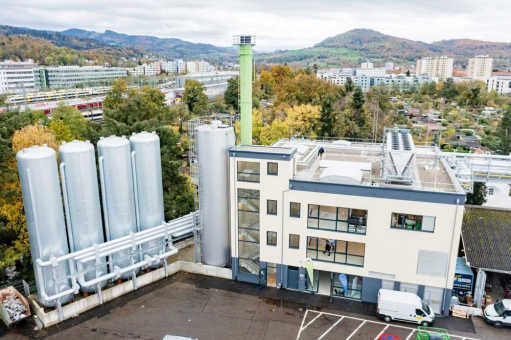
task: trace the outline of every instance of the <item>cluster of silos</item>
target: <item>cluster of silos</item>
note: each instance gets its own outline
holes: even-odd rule
[[[142,133],[131,136],[130,141],[124,137],[111,136],[100,140],[97,146],[98,150],[101,186],[101,196],[103,201],[104,231],[102,222],[95,153],[91,142],[76,141],[65,143],[59,148],[62,189],[62,197],[59,184],[57,160],[55,151],[47,146],[26,148],[17,154],[18,168],[21,185],[29,236],[34,264],[37,259],[48,261],[51,256],[57,257],[87,248],[105,241],[113,240],[135,232],[160,225],[164,219],[161,162],[159,137],[154,133]],[[50,296],[70,288],[71,283],[69,279],[54,281],[51,267],[45,267],[43,271],[44,282],[37,282],[38,292],[43,284],[46,294]],[[138,256],[129,249],[113,255],[111,267],[125,268],[138,260]],[[85,264],[85,282],[107,273],[106,258],[100,258],[101,264],[94,269],[95,260]],[[163,247],[159,241],[155,241],[150,245],[143,245],[147,250],[149,256],[163,252]],[[69,268],[62,263],[54,269],[57,278],[67,277],[70,273]],[[43,306],[51,307],[56,305],[55,301],[44,301],[39,293],[39,300]],[[82,291],[89,292],[97,290],[98,286],[82,287]],[[71,295],[60,299],[62,304],[72,299]],[[130,279],[132,272],[121,275],[122,279]],[[102,282],[99,287],[104,287],[107,282]],[[64,202],[65,216],[62,204]]]
[[[229,218],[229,150],[235,146],[235,133],[232,127],[222,125],[220,121],[215,120],[208,125],[197,126],[196,137],[200,179],[200,206],[202,213],[202,231],[201,242],[202,262],[207,265],[220,266],[226,266],[230,263]]]

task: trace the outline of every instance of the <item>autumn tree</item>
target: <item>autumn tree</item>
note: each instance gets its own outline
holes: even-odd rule
[[[64,141],[68,142],[77,139],[82,139],[86,133],[87,129],[87,122],[81,113],[73,106],[66,106],[61,101],[51,114],[51,120],[48,126],[50,131],[52,132],[59,141]]]
[[[237,78],[232,78],[228,80],[228,85],[226,90],[224,94],[224,103],[235,110],[238,110],[239,90],[239,83]]]
[[[200,82],[193,80],[187,80],[185,87],[185,91],[183,97],[184,102],[186,103],[190,112],[197,115],[202,114],[206,111],[208,99],[205,93],[206,88],[204,84]]]
[[[499,138],[499,142],[498,147],[501,155],[507,155],[511,154],[511,108],[508,108],[504,113],[499,123],[497,130],[497,135]]]
[[[259,82],[260,87],[264,94],[265,99],[271,98],[275,93],[275,90],[276,82],[271,73],[267,71],[262,71],[260,75]]]
[[[321,107],[316,105],[303,104],[295,107],[285,109],[286,116],[285,121],[286,125],[290,132],[290,136],[311,136],[316,137],[319,129],[321,113]]]

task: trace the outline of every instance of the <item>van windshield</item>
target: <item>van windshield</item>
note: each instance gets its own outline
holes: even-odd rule
[[[429,306],[423,301],[421,301],[422,303],[422,308],[424,312],[426,312],[427,315],[430,315],[431,313]]]

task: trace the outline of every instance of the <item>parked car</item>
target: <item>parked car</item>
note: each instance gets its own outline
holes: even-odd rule
[[[435,320],[435,316],[432,308],[416,295],[411,293],[405,292],[380,289],[378,295],[378,303],[377,316],[381,318],[386,322],[390,322],[394,320],[415,323],[424,326],[429,326],[433,324]]]
[[[187,337],[177,336],[171,335],[167,335],[162,339],[165,340],[198,340],[193,338]]]
[[[487,306],[484,310],[483,316],[486,322],[498,328],[505,326],[511,327],[511,299],[506,299],[495,302],[495,303]]]

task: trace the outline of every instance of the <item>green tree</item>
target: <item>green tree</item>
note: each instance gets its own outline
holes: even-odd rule
[[[224,94],[224,100],[225,104],[231,107],[235,110],[237,110],[239,105],[238,101],[239,95],[239,83],[237,78],[232,78],[228,80],[228,85],[226,90]]]
[[[207,107],[207,103],[208,99],[205,93],[206,88],[204,84],[200,82],[193,80],[188,80],[185,86],[185,90],[183,98],[188,107],[189,111],[194,114],[202,114],[206,111]]]
[[[442,85],[440,91],[440,96],[446,99],[451,100],[455,98],[458,94],[454,81],[452,78],[448,78]]]
[[[482,205],[488,200],[486,199],[487,193],[487,188],[485,184],[486,183],[478,182],[474,182],[473,192],[471,193],[467,193],[466,198],[466,204],[475,205]]]
[[[498,147],[502,155],[509,155],[511,152],[511,106],[504,113],[501,119],[497,128],[497,135],[499,139]]]
[[[260,86],[264,93],[264,95],[266,99],[270,98],[275,95],[275,89],[276,83],[274,78],[273,78],[271,73],[267,71],[262,71],[260,75],[259,82]]]
[[[411,75],[409,70],[406,71],[406,76],[409,77],[411,76],[409,75]]]
[[[351,77],[348,77],[345,84],[345,91],[348,93],[352,92],[354,89],[355,85]]]
[[[61,101],[51,114],[51,120],[48,126],[51,132],[55,135],[58,140],[68,142],[77,139],[82,139],[87,129],[87,124],[85,119],[81,113],[73,106],[66,106]]]

